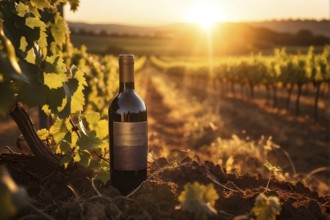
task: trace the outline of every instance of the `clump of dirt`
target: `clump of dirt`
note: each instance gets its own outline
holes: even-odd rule
[[[104,185],[96,180],[93,187],[91,179],[92,173],[84,168],[75,167],[65,173],[55,172],[47,176],[38,177],[20,169],[12,169],[16,166],[9,166],[14,179],[26,188],[35,206],[43,213],[56,219],[192,219],[194,214],[175,209],[179,204],[178,198],[186,183],[197,181],[203,184],[212,183],[219,196],[214,208],[218,211],[217,216],[210,217],[210,219],[231,219],[239,215],[248,214],[254,205],[255,197],[263,191],[267,195],[274,195],[280,199],[282,210],[277,219],[327,219],[330,211],[329,198],[319,197],[317,193],[311,191],[300,183],[294,184],[271,179],[268,189],[265,189],[268,180],[260,176],[245,175],[241,176],[226,173],[225,169],[211,162],[201,161],[197,158],[188,155],[177,163],[169,162],[164,158],[159,158],[150,163],[151,171],[147,180],[140,185],[135,191],[125,197],[109,184]],[[25,208],[17,217],[29,216],[38,219],[44,218],[33,209]]]

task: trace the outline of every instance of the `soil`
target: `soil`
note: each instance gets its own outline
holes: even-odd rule
[[[154,68],[147,66],[143,77],[138,77],[139,81],[137,91],[141,90],[148,107],[149,135],[149,148],[153,157],[149,161],[149,178],[132,193],[125,197],[109,184],[104,185],[97,181],[92,185],[92,172],[80,167],[72,167],[64,172],[43,170],[40,162],[32,159],[8,164],[10,172],[16,182],[26,188],[33,201],[33,207],[27,207],[20,212],[16,219],[155,219],[194,219],[193,214],[176,208],[179,204],[178,198],[186,183],[197,181],[202,184],[213,184],[219,196],[215,206],[218,214],[208,219],[232,219],[236,216],[249,215],[258,194],[264,192],[267,196],[274,195],[280,199],[281,211],[277,219],[330,219],[330,195],[312,191],[300,181],[280,181],[272,177],[267,189],[268,176],[257,172],[241,175],[226,171],[226,167],[218,165],[214,162],[205,160],[209,155],[206,149],[216,138],[230,139],[233,133],[257,142],[261,135],[273,136],[273,140],[290,154],[298,173],[306,173],[319,167],[329,167],[329,128],[321,123],[314,123],[307,119],[291,117],[291,115],[274,111],[259,102],[249,102],[232,96],[218,96],[216,114],[209,114],[209,109],[200,105],[207,103],[199,94],[186,88],[181,88],[179,83],[165,77]],[[5,119],[0,122],[0,146],[14,146],[19,133],[10,119]],[[274,152],[271,158],[274,163],[284,169],[290,170],[287,160],[280,152]],[[257,163],[248,170],[257,170]],[[327,174],[321,173],[321,177],[327,180]],[[192,136],[198,130],[198,136]],[[36,119],[35,110],[32,116]]]

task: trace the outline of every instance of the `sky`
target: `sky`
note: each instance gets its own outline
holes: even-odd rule
[[[184,22],[197,22],[200,20],[211,20],[212,22],[231,21],[235,22],[244,21],[258,21],[276,19],[287,19],[291,18],[296,19],[300,18],[307,19],[329,19],[330,4],[330,0],[82,0],[76,13],[71,12],[67,6],[65,9],[65,16],[68,21],[77,21],[91,23],[106,23],[136,25],[147,25],[145,26]]]

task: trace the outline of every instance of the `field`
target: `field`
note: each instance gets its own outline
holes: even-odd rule
[[[235,216],[246,214],[253,208],[255,197],[261,192],[277,196],[281,202],[282,210],[277,219],[300,219],[304,216],[310,219],[325,219],[329,189],[326,183],[329,176],[324,172],[317,173],[318,168],[328,167],[328,126],[314,122],[305,115],[297,117],[286,111],[276,110],[259,100],[252,102],[244,98],[220,94],[213,94],[211,99],[204,99],[196,89],[183,87],[181,82],[173,79],[170,75],[153,67],[148,60],[144,66],[137,74],[137,89],[145,101],[149,109],[149,149],[152,156],[149,160],[150,177],[138,190],[127,197],[122,197],[114,188],[95,182],[96,186],[100,192],[96,192],[89,181],[83,178],[92,174],[83,169],[73,172],[63,179],[60,174],[36,179],[31,174],[48,175],[29,162],[23,163],[31,170],[23,175],[12,170],[13,176],[19,184],[24,185],[32,195],[39,190],[36,186],[46,187],[34,197],[40,202],[34,203],[37,207],[57,219],[62,218],[74,219],[79,216],[86,218],[90,216],[101,218],[117,215],[118,219],[130,218],[161,218],[190,219],[191,215],[174,209],[178,203],[177,199],[185,184],[190,182],[197,181],[204,184],[213,183],[220,198],[215,205],[216,210],[219,210],[216,218],[231,219]],[[282,172],[271,178],[268,170],[262,165],[267,161],[282,168]],[[18,133],[13,127],[2,134],[2,144],[9,140],[14,140]],[[21,216],[36,216],[28,210],[21,212]],[[8,128],[9,121],[2,121],[1,129]],[[33,109],[32,113],[36,124],[38,119]],[[54,207],[52,203],[61,204],[60,209]],[[242,204],[240,209],[235,208],[237,203]],[[214,103],[218,105],[219,109],[213,109]],[[267,187],[267,177],[272,179]],[[69,190],[66,186],[67,180],[70,184]],[[319,191],[319,196],[311,190]],[[48,208],[43,208],[42,204],[47,204]],[[309,105],[303,105],[304,110]],[[15,169],[21,169],[18,164]],[[293,166],[289,162],[292,158]],[[302,184],[306,184],[310,189]]]
[[[187,30],[187,26],[181,26],[182,30],[178,31],[176,27],[171,33],[170,37],[159,36],[140,35],[114,36],[111,35],[105,36],[97,34],[72,34],[71,39],[74,46],[78,48],[84,45],[88,48],[88,52],[100,54],[110,54],[117,55],[123,53],[133,53],[137,55],[145,55],[149,56],[154,55],[160,56],[181,57],[188,57],[202,60],[207,57],[208,51],[206,50],[208,42],[208,36],[200,32],[200,30],[195,27]],[[219,57],[230,55],[248,55],[254,53],[261,53],[267,55],[272,54],[275,48],[280,48],[284,45],[277,45],[271,42],[264,42],[265,46],[252,45],[248,46],[249,43],[241,39],[237,39],[225,43],[214,43],[213,48],[214,56]],[[307,53],[309,44],[304,45],[286,45],[285,47],[288,54],[295,54],[298,52]],[[224,37],[215,34],[211,38],[216,42]],[[321,52],[324,46],[316,45],[315,48],[315,52]],[[194,36],[194,39],[185,40],[185,36]],[[236,35],[235,31],[233,33],[227,35]],[[230,38],[230,36],[225,36],[226,38]],[[262,37],[260,40],[263,41]],[[219,28],[221,31],[221,26]]]
[[[329,45],[311,47],[286,45],[277,48],[273,41],[275,36],[298,39],[300,35],[278,34],[272,31],[251,28],[244,25],[230,24],[224,30],[232,29],[237,33],[250,33],[246,39],[230,38],[232,32],[220,33],[216,36],[227,37],[206,46],[205,36],[189,26],[177,38],[133,37],[117,37],[70,34],[62,15],[49,3],[19,1],[12,5],[10,1],[0,2],[0,215],[0,219],[226,219],[244,220],[305,219],[330,219],[329,129],[330,49]],[[111,185],[109,159],[108,106],[119,90],[118,57],[111,54],[135,53],[135,78],[136,90],[145,102],[148,110],[148,177],[133,191],[127,195],[123,195]],[[270,33],[269,41],[253,38],[260,33]],[[55,5],[62,2],[54,1]]]
[[[171,51],[171,47],[168,46],[168,39],[156,39],[150,38],[152,39],[144,38],[130,38],[99,36],[98,37],[92,36],[76,35],[72,35],[72,39],[74,46],[79,47],[82,45],[86,45],[89,52],[96,53],[112,53],[116,54],[125,53],[134,53],[138,55],[143,55],[154,54],[155,51],[159,51],[159,53],[163,54],[167,54]]]

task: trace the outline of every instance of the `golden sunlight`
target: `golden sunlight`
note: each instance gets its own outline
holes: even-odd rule
[[[220,8],[215,5],[214,5],[207,3],[200,3],[202,4],[195,5],[191,7],[186,16],[186,22],[199,24],[198,25],[201,27],[206,30],[210,30],[215,22],[224,21],[225,17],[223,13],[220,9]]]

